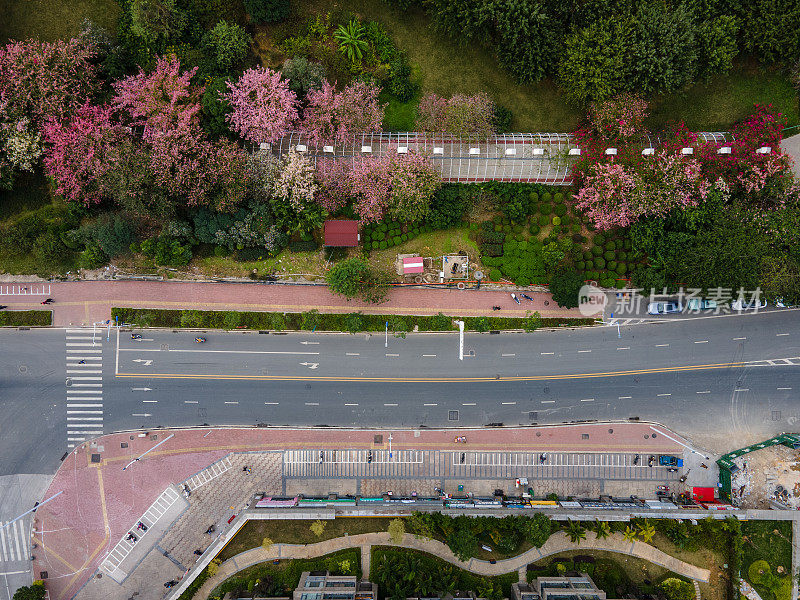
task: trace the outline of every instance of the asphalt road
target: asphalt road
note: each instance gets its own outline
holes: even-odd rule
[[[463,360],[459,360],[457,334],[410,335],[405,339],[375,335],[260,334],[252,332],[208,332],[205,344],[195,344],[189,332],[144,332],[144,339],[132,341],[127,333],[98,334],[93,341],[87,330],[0,330],[0,422],[0,474],[51,473],[67,448],[97,433],[140,427],[215,424],[414,426],[556,423],[574,420],[636,417],[660,421],[702,442],[709,436],[748,440],[795,428],[800,412],[796,399],[800,384],[800,311],[778,312],[636,325],[526,334],[466,334]]]

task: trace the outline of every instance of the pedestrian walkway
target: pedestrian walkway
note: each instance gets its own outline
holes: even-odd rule
[[[104,333],[99,330],[88,328],[73,329],[68,327],[65,331],[66,343],[66,397],[67,447],[73,448],[80,443],[103,434],[103,358],[102,353]]]
[[[356,311],[373,314],[435,315],[440,312],[454,316],[523,317],[536,310],[544,317],[582,318],[578,309],[560,309],[547,292],[528,292],[535,300],[518,306],[506,291],[415,288],[392,288],[385,303],[373,305],[335,295],[324,285],[265,284],[252,282],[224,283],[182,281],[79,281],[51,283],[51,296],[55,301],[51,306],[54,326],[81,326],[111,319],[111,307],[213,310],[300,312],[316,309],[323,313],[348,313]],[[36,299],[13,298],[3,302],[12,310],[26,310],[42,308]],[[496,305],[501,307],[500,311],[491,310]]]
[[[300,559],[313,558],[350,548],[361,548],[363,556],[365,547],[382,546],[396,546],[426,552],[474,574],[484,576],[497,576],[523,569],[526,565],[552,555],[571,550],[616,552],[649,561],[677,574],[701,582],[709,582],[710,570],[686,562],[669,555],[646,543],[626,541],[622,535],[615,533],[604,539],[597,538],[594,532],[587,532],[587,538],[579,543],[572,543],[564,532],[554,533],[541,548],[533,548],[515,557],[491,562],[473,558],[467,561],[460,561],[445,544],[435,540],[417,538],[407,533],[400,543],[393,543],[386,532],[341,537],[306,545],[276,544],[267,549],[260,547],[243,552],[222,563],[217,574],[206,581],[195,596],[193,600],[205,600],[214,588],[233,575],[253,565],[276,559]]]

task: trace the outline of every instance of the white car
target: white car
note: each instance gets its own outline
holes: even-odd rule
[[[712,300],[705,299],[699,298],[690,298],[687,303],[687,308],[689,311],[712,310],[716,309],[718,305],[716,301]]]
[[[745,302],[741,297],[731,303],[731,309],[735,311],[754,310],[758,310],[767,307],[767,300],[760,300],[752,299],[749,303],[745,303]]]
[[[648,314],[654,315],[675,313],[679,313],[683,310],[683,306],[679,303],[673,302],[651,302],[648,306]]]

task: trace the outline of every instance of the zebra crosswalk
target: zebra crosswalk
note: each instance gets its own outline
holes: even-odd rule
[[[8,521],[0,522],[0,563],[16,561],[28,561],[30,557],[30,535],[29,530],[30,524],[27,519],[20,519],[10,523]]]
[[[103,378],[102,331],[86,328],[79,329],[67,329],[65,337],[66,351],[66,399],[67,447],[72,448],[88,439],[101,435],[103,431],[103,401],[102,382]]]

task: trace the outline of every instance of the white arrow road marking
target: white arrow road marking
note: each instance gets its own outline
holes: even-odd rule
[[[315,363],[303,362],[299,365],[307,366],[311,369],[315,369],[318,368],[319,364],[320,363]]]
[[[132,391],[151,391],[152,389],[153,388],[145,387],[143,388],[132,388]]]
[[[310,345],[308,344],[314,345],[318,345],[319,343],[320,342],[303,341],[299,342],[304,345]]]
[[[143,366],[150,366],[153,362],[153,360],[138,359],[134,359],[133,362],[135,362],[143,364]]]

